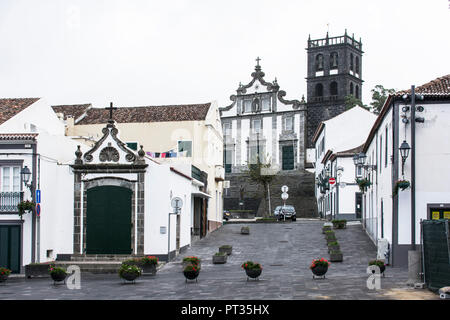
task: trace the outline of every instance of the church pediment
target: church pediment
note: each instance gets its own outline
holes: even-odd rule
[[[259,64],[260,59],[256,58],[257,64],[255,67],[255,71],[251,74],[252,80],[246,85],[239,84],[237,91],[237,95],[232,95],[229,99],[233,102],[228,106],[219,109],[221,113],[230,111],[231,109],[236,108],[235,115],[249,113],[270,112],[277,111],[276,107],[273,106],[272,102],[268,102],[265,100],[271,100],[270,96],[274,96],[277,101],[281,105],[291,106],[295,110],[306,110],[306,102],[303,97],[302,100],[285,100],[286,92],[281,90],[276,78],[273,82],[266,82],[264,79],[265,74],[262,70]]]
[[[117,165],[144,164],[145,162],[144,158],[145,153],[141,145],[141,147],[137,154],[127,147],[125,143],[120,140],[118,136],[119,132],[117,128],[116,128],[112,119],[112,110],[114,109],[111,104],[110,111],[110,118],[106,126],[102,130],[103,135],[95,144],[92,148],[83,155],[79,147],[75,153],[76,157],[75,164],[78,165],[86,164],[93,165]]]

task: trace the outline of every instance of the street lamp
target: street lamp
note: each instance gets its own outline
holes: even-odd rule
[[[404,162],[405,164],[407,157],[408,159],[410,149],[411,149],[408,143],[404,140],[399,148],[400,154],[401,154],[402,162],[402,177],[404,174]]]
[[[26,186],[31,190],[31,185],[33,184],[28,184],[28,180],[29,181],[31,176],[31,172],[27,166],[26,166],[21,170],[20,174],[21,174],[22,181],[25,185]]]

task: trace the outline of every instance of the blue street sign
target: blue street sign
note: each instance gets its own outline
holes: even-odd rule
[[[36,214],[39,218],[41,212],[41,208],[39,203],[37,203],[36,206]]]
[[[38,188],[38,190],[36,190],[36,203],[41,203],[41,192]]]

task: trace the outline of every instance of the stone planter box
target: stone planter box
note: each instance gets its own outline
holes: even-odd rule
[[[145,276],[154,276],[156,274],[157,270],[157,265],[153,264],[142,264],[142,275]]]
[[[340,251],[340,247],[339,245],[335,245],[331,246],[329,244],[328,249],[329,254],[331,251]]]
[[[220,247],[219,248],[219,252],[222,253],[226,253],[227,255],[231,255],[232,251],[232,246],[222,246]]]
[[[334,235],[332,236],[327,236],[326,238],[327,244],[331,242],[336,242],[337,240],[337,239]]]
[[[343,256],[342,252],[330,252],[330,261],[333,262],[342,262],[343,260]]]
[[[37,277],[50,277],[49,270],[50,263],[43,263],[41,264],[30,264],[25,266],[25,274],[26,278]]]
[[[241,230],[241,234],[248,235],[250,234],[250,230],[249,227],[242,227]]]
[[[214,265],[215,264],[223,264],[227,262],[227,257],[228,255],[226,254],[222,254],[224,255],[213,255],[212,260]]]
[[[329,231],[333,229],[329,226],[327,226],[322,228],[322,233],[325,234],[326,234],[326,231]]]

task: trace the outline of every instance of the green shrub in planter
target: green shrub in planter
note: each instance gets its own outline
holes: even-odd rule
[[[214,254],[213,259],[213,264],[221,264],[226,263],[228,255],[224,252],[218,252]]]
[[[334,230],[335,229],[342,229],[346,228],[346,226],[347,220],[343,219],[344,220],[332,220]]]
[[[230,245],[224,245],[220,247],[219,248],[219,252],[220,252],[223,253],[221,252],[228,254],[226,255],[231,255],[232,251],[232,246]]]
[[[340,250],[340,246],[338,242],[336,241],[332,241],[327,243],[328,247],[328,251],[330,252],[332,251],[336,251]]]
[[[323,226],[322,229],[322,233],[324,233],[325,235],[326,231],[331,231],[331,226]]]
[[[133,281],[138,277],[141,275],[141,268],[135,265],[130,265],[122,264],[120,268],[118,273],[121,278],[128,281]]]

